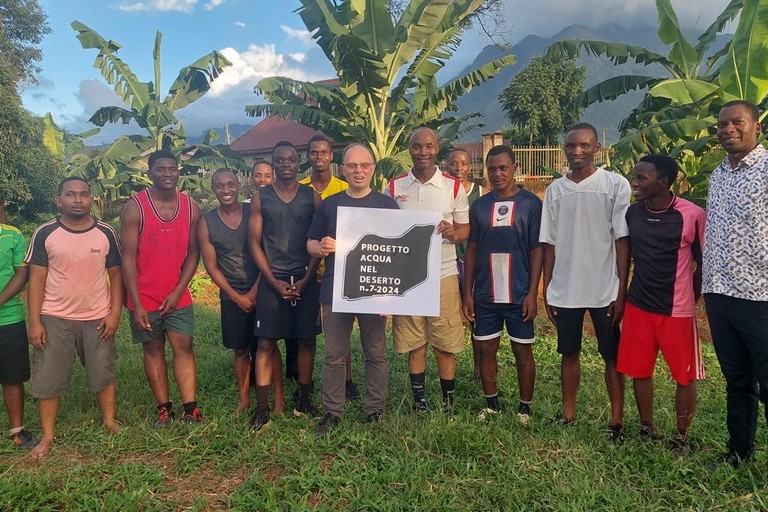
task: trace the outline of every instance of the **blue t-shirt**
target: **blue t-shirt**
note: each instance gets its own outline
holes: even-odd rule
[[[530,251],[540,246],[539,235],[541,221],[542,201],[531,192],[521,189],[515,195],[505,198],[499,198],[492,192],[477,199],[470,207],[470,235],[468,241],[477,244],[477,253],[473,296],[476,301],[496,303],[508,303],[521,304],[529,290],[530,270]]]
[[[307,239],[320,240],[326,236],[336,238],[337,212],[339,207],[377,208],[398,209],[397,203],[391,198],[373,190],[363,198],[352,198],[345,192],[335,194],[322,201],[315,213],[312,223],[307,234]],[[325,259],[325,271],[322,279],[320,293],[320,303],[327,304],[332,303],[333,283],[333,275],[335,260],[335,253],[331,253]]]

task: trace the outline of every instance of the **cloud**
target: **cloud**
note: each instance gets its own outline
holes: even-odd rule
[[[209,0],[211,1],[204,6],[205,10],[209,11],[215,8],[224,3],[225,0]]]
[[[137,2],[131,3],[127,2],[123,2],[116,7],[120,10],[126,12],[155,11],[175,11],[188,13],[193,11],[194,7],[200,0],[150,0],[143,2]],[[214,6],[219,4],[224,0],[211,0],[211,4],[215,4]]]
[[[246,27],[246,23],[245,23],[241,21],[237,21],[233,23],[235,25],[242,28]]]
[[[312,34],[308,30],[296,29],[281,24],[280,27],[283,31],[287,35],[292,38],[296,38],[300,40],[309,46],[314,45],[314,41],[312,39]]]

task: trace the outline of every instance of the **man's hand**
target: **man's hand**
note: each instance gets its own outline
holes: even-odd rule
[[[183,290],[180,291],[174,290],[162,301],[158,310],[161,318],[174,311],[183,293]]]
[[[473,323],[475,322],[474,303],[473,297],[470,293],[464,296],[462,303],[462,311],[465,318],[469,321]]]
[[[288,301],[300,299],[300,294],[296,292],[296,284],[292,285],[286,281],[274,279],[269,283],[275,290],[283,299]]]
[[[237,294],[231,297],[237,306],[244,312],[249,313],[254,309],[256,302],[255,297],[251,297],[250,292],[244,294]]]
[[[114,336],[118,328],[120,319],[120,315],[111,313],[102,319],[97,328],[99,330],[104,329],[99,338],[104,341]]]
[[[522,305],[522,313],[524,322],[530,322],[534,320],[537,314],[537,293],[528,293],[524,299]]]
[[[557,310],[555,307],[551,306],[547,303],[546,298],[544,300],[545,308],[547,315],[549,319],[552,323],[553,325],[557,326]]]
[[[42,323],[36,322],[37,323],[30,322],[28,331],[28,335],[29,341],[35,348],[39,350],[43,350],[45,345],[47,341],[47,334],[45,329]]]
[[[612,325],[617,326],[619,325],[623,317],[625,305],[625,296],[620,293],[616,300],[609,304],[608,309],[607,316],[612,317]]]
[[[443,239],[451,243],[454,243],[455,231],[453,223],[443,220],[438,224],[437,229],[437,234],[441,235]]]
[[[322,238],[320,242],[320,250],[324,258],[325,257],[332,253],[336,252],[336,242],[335,238],[328,236]]]
[[[147,311],[140,305],[136,303],[133,313],[134,317],[134,321],[138,328],[144,331],[148,332],[152,332],[152,328]]]

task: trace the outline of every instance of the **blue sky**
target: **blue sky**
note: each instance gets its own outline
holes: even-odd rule
[[[181,68],[213,50],[219,50],[234,63],[215,81],[210,94],[180,112],[189,134],[197,134],[210,127],[219,127],[227,123],[251,124],[255,121],[244,114],[244,106],[260,101],[252,90],[257,81],[265,76],[282,75],[300,79],[315,80],[335,76],[322,51],[312,42],[299,16],[293,12],[300,6],[299,0],[40,0],[52,31],[41,44],[44,55],[38,86],[24,86],[22,96],[26,107],[39,115],[51,111],[58,124],[76,132],[88,129],[87,119],[100,106],[121,104],[97,69],[92,67],[97,51],[82,49],[70,24],[75,19],[93,29],[106,39],[115,40],[123,46],[119,55],[142,81],[152,80],[152,51],[156,30],[163,33],[162,58],[162,88],[164,93]],[[531,33],[548,37],[573,22],[591,26],[612,22],[624,24],[655,26],[655,9],[653,0],[575,0],[565,3],[559,0],[506,0],[507,40],[514,42]],[[726,4],[728,0],[672,0],[684,24],[707,26]],[[469,33],[443,74],[448,78],[464,68],[490,40],[480,33]],[[111,140],[117,131],[106,127],[96,143]]]

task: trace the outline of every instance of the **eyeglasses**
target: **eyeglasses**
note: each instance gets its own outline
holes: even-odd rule
[[[375,166],[375,162],[365,162],[361,163],[345,163],[342,165],[349,170],[354,171],[360,168],[365,171],[371,170]]]

